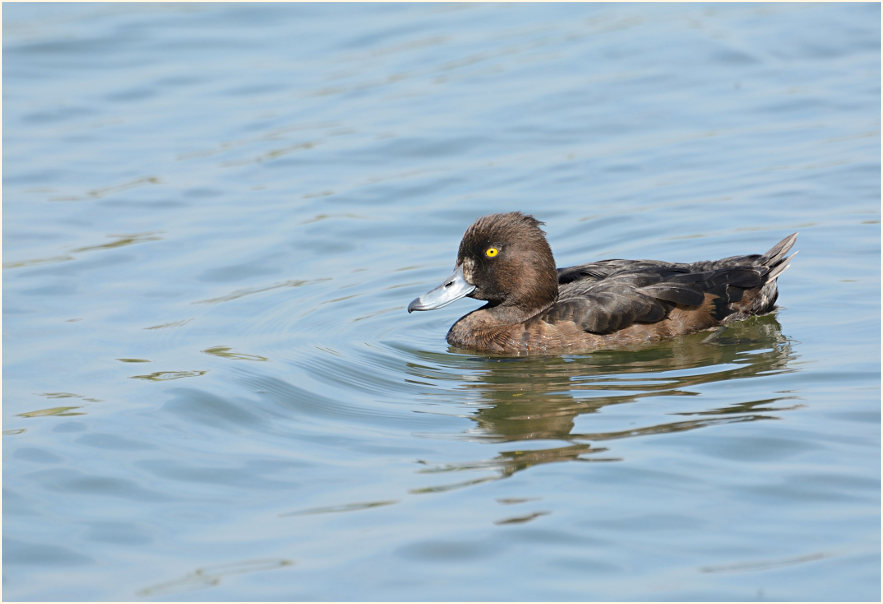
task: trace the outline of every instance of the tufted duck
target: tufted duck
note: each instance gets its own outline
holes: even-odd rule
[[[776,279],[789,265],[791,257],[786,255],[796,241],[796,232],[783,239],[763,255],[748,255],[691,263],[614,259],[557,269],[539,220],[518,211],[481,217],[468,228],[461,241],[455,270],[441,285],[409,303],[408,311],[437,309],[465,296],[488,301],[485,305],[459,319],[447,333],[447,343],[460,348],[507,355],[577,353],[633,345],[706,329],[773,310],[777,295]]]

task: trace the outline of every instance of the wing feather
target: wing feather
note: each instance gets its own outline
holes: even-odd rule
[[[745,289],[757,287],[764,283],[764,269],[750,265],[718,267],[648,261],[608,260],[559,270],[559,302],[542,315],[544,321],[572,321],[588,332],[600,334],[611,333],[637,323],[649,324],[664,320],[675,307],[698,307],[703,304],[707,293],[721,299],[715,312],[722,314],[719,319],[731,312],[726,304],[741,300]]]

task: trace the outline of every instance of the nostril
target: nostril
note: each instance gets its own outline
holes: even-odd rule
[[[447,288],[453,285],[453,281],[448,281],[450,282],[445,283],[444,287]]]

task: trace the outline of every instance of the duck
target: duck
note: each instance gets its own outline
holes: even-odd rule
[[[454,270],[440,285],[409,303],[407,312],[436,310],[467,296],[487,303],[457,320],[447,333],[446,340],[453,347],[476,352],[510,356],[589,353],[600,350],[631,347],[704,330],[722,329],[728,323],[773,311],[778,297],[777,278],[789,267],[792,256],[787,255],[796,241],[797,233],[790,234],[764,253],[729,257],[718,260],[687,263],[646,260],[608,259],[558,269],[541,222],[532,216],[518,211],[481,216],[467,229],[461,241]]]

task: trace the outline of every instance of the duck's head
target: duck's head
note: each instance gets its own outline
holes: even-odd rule
[[[408,307],[408,312],[438,309],[465,296],[488,301],[488,306],[516,308],[525,312],[538,311],[554,302],[558,294],[558,281],[554,258],[538,221],[532,216],[516,212],[486,215],[475,221],[466,231],[460,244],[455,270],[441,285],[412,301]]]

